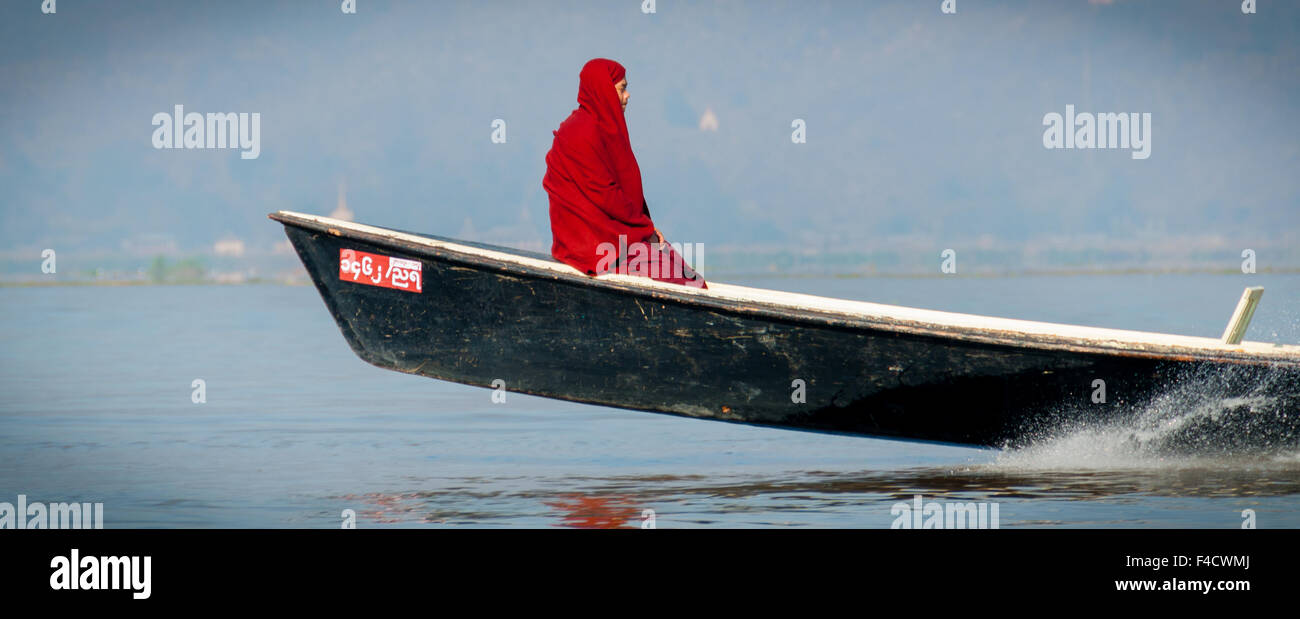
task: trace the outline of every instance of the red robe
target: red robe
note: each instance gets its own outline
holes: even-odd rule
[[[553,241],[552,254],[556,259],[592,276],[620,268],[625,272],[637,272],[636,263],[644,260],[675,265],[681,260],[670,248],[645,252],[644,259],[633,255],[632,265],[627,265],[628,257],[615,255],[611,262],[608,247],[625,247],[638,242],[650,243],[655,239],[655,231],[642,190],[640,170],[631,148],[620,99],[614,85],[625,77],[625,69],[618,62],[605,59],[592,59],[580,72],[579,105],[554,133],[553,145],[546,157],[547,169],[543,185],[549,196]],[[685,267],[685,277],[653,277],[659,280],[704,287],[703,279]]]

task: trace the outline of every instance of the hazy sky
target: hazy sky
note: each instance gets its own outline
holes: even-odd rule
[[[590,57],[611,57],[628,67],[630,132],[653,216],[671,240],[717,244],[768,243],[817,248],[915,240],[950,245],[980,241],[1011,246],[1042,238],[1170,239],[1217,234],[1240,244],[1300,241],[1300,3],[1260,0],[1257,15],[1242,15],[1239,0],[1143,2],[957,0],[956,15],[941,14],[939,0],[865,1],[657,1],[655,14],[642,13],[642,1],[440,2],[357,0],[357,14],[343,15],[339,1],[195,1],[57,0],[57,13],[41,14],[41,0],[6,0],[0,8],[0,251],[10,254],[43,248],[118,249],[129,239],[172,239],[182,250],[201,249],[230,234],[265,249],[284,236],[264,215],[279,208],[328,214],[345,182],[348,204],[363,223],[549,249],[548,204],[541,183],[553,131],[576,105],[578,71]],[[260,157],[244,161],[237,150],[154,149],[152,117],[179,103],[188,111],[260,113]],[[1151,113],[1151,157],[1135,161],[1127,150],[1046,150],[1043,116],[1071,104],[1080,112]],[[506,120],[507,143],[492,143],[492,120]],[[805,120],[807,143],[791,143],[793,119]],[[707,109],[718,119],[716,132],[698,127]]]

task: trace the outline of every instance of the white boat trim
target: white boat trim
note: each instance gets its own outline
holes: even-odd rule
[[[1244,341],[1237,344],[1227,344],[1214,338],[1052,323],[923,309],[755,288],[710,281],[707,290],[657,281],[644,277],[608,273],[595,279],[681,294],[696,295],[745,303],[761,303],[788,309],[813,311],[869,320],[910,323],[920,329],[953,329],[1003,340],[1008,331],[1074,341],[1080,345],[1108,348],[1163,347],[1214,353],[1234,352],[1300,360],[1300,346],[1263,342]],[[430,238],[333,218],[279,210],[282,216],[310,221],[328,228],[345,229],[414,244],[523,265],[536,269],[568,275],[584,275],[570,265]]]

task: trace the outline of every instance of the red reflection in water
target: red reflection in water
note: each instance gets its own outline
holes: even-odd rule
[[[399,523],[410,520],[414,507],[403,503],[407,496],[400,494],[367,493],[362,495],[346,495],[340,498],[355,501],[360,501],[375,509],[358,509],[358,516],[380,523],[389,524]]]
[[[566,514],[562,517],[563,526],[578,528],[621,528],[626,526],[639,527],[641,512],[639,508],[629,503],[629,498],[622,496],[590,496],[578,494],[566,495],[555,501],[546,501],[545,504]]]

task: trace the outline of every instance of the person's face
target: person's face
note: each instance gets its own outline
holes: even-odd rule
[[[623,109],[625,112],[630,96],[627,90],[627,79],[623,79],[615,84],[616,91],[620,99],[620,100]]]

